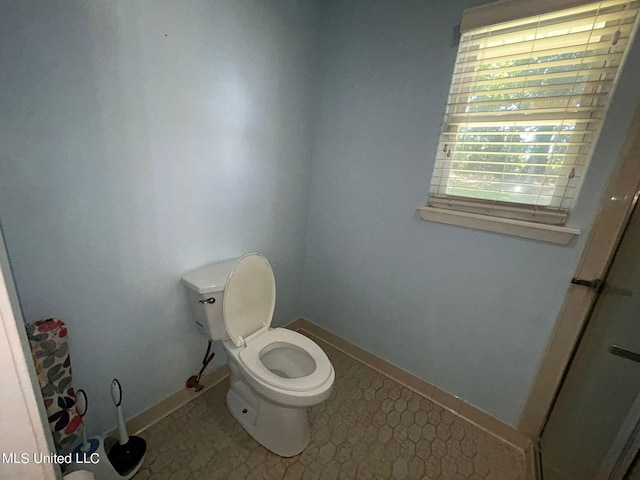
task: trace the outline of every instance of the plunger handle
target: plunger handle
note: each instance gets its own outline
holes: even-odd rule
[[[113,379],[111,386],[111,394],[113,402],[116,407],[118,432],[120,446],[129,442],[129,437],[127,432],[124,418],[121,407],[122,397],[122,389],[120,384],[117,379]]]
[[[88,400],[86,394],[84,390],[81,389],[76,392],[76,411],[82,419],[82,434],[83,442],[81,448],[82,451],[86,452],[90,450],[90,445],[87,439],[86,429],[86,425],[84,423],[84,417],[87,411],[88,407]]]

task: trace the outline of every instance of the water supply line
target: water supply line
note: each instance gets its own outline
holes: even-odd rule
[[[205,369],[209,364],[213,358],[216,352],[211,352],[212,340],[209,340],[206,352],[202,362],[202,366],[200,370],[197,375],[193,375],[187,379],[186,383],[186,387],[189,389],[194,388],[196,392],[200,391],[205,387],[199,383],[202,375]]]

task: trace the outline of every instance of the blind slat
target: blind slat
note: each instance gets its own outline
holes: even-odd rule
[[[584,12],[570,16],[560,17],[541,25],[536,18],[528,25],[505,28],[496,27],[477,34],[473,33],[464,33],[461,40],[464,44],[461,51],[473,47],[484,47],[488,41],[495,45],[501,42],[515,43],[524,38],[559,38],[568,34],[589,33],[593,32],[593,35],[602,35],[605,29],[614,26],[632,24],[634,18],[623,8],[626,6],[616,6],[614,11],[601,10],[596,16],[596,11]]]
[[[531,116],[527,117],[518,112],[508,117],[508,121],[505,121],[506,115],[503,111],[500,115],[489,116],[485,118],[475,118],[471,122],[467,117],[457,116],[451,116],[450,126],[457,126],[461,125],[470,128],[487,128],[495,126],[505,128],[522,128],[532,126],[554,126],[557,128],[578,125],[585,127],[592,125],[600,119],[579,113],[575,113],[571,115],[563,115]],[[543,123],[549,119],[551,119],[551,123]]]
[[[566,15],[573,15],[583,11],[593,11],[594,7],[608,8],[622,4],[619,0],[606,1],[595,3],[590,0],[539,0],[535,2],[528,0],[501,0],[495,2],[475,7],[465,10],[461,24],[461,31],[465,33],[469,31],[480,31],[484,28],[490,28],[497,24],[510,23],[516,26],[521,25],[526,25],[530,18],[539,16],[544,21],[550,17],[557,16],[559,11]]]
[[[543,62],[526,63],[517,65],[499,68],[503,75],[515,73],[520,73],[520,75],[508,75],[515,78],[525,75],[527,71],[544,69],[547,70],[564,67],[573,67],[573,71],[580,71],[583,69],[590,71],[594,71],[597,67],[592,67],[592,65],[601,65],[605,60],[610,67],[614,74],[622,58],[622,53],[583,55],[575,58],[550,60]],[[456,65],[455,77],[452,82],[459,85],[466,82],[465,78],[476,73],[473,68],[476,64],[474,62],[465,64],[461,63]],[[468,72],[462,71],[458,67],[470,68]],[[576,63],[576,58],[580,58],[580,63]],[[603,70],[610,70],[608,67]]]
[[[528,157],[536,157],[559,158],[570,158],[580,156],[579,154],[549,153],[525,152],[514,152],[510,153],[506,152],[477,151],[472,151],[457,149],[453,150],[453,154],[460,156],[467,154],[482,155],[494,156],[515,157],[525,155]]]
[[[468,59],[470,61],[483,60],[487,63],[506,56],[513,58],[522,55],[538,57],[548,55],[559,47],[566,52],[573,51],[581,51],[595,49],[612,46],[612,40],[614,34],[620,27],[614,26],[596,36],[592,37],[587,33],[572,34],[559,38],[552,38],[540,39],[512,44],[504,45],[461,52],[462,56],[459,63],[463,63]],[[626,40],[629,38],[630,29],[620,28],[622,32],[618,42]]]
[[[456,66],[468,66],[475,67],[492,63],[510,61],[514,62],[520,60],[530,60],[532,57],[529,52],[519,54],[515,53],[507,53],[499,57],[487,58],[480,58],[476,55],[467,55],[467,57],[460,57],[458,62],[456,62]],[[621,37],[614,47],[611,44],[611,40],[603,41],[589,44],[590,50],[595,55],[601,55],[611,53],[623,53],[628,43],[629,37]],[[557,58],[558,56],[572,54],[578,54],[581,52],[576,52],[576,46],[564,46],[556,48],[552,47],[545,50],[541,50],[537,51],[536,58]],[[581,58],[576,55],[576,59]],[[584,51],[583,47],[580,51]],[[613,48],[613,51],[608,51]]]
[[[591,65],[577,65],[578,69],[566,70],[556,73],[545,73],[550,69],[546,63],[540,64],[530,64],[520,67],[519,70],[492,69],[490,73],[496,77],[488,79],[481,79],[487,73],[482,73],[477,75],[471,74],[457,75],[456,81],[452,82],[452,86],[460,90],[472,87],[480,87],[496,85],[510,85],[515,83],[530,82],[548,82],[552,80],[562,79],[567,81],[550,84],[547,86],[555,86],[568,83],[573,83],[580,77],[599,78],[603,80],[585,80],[581,83],[593,84],[611,82],[612,84],[613,77],[617,71],[618,66],[599,68],[592,68]],[[534,70],[537,71],[534,73],[528,73]],[[517,73],[513,76],[511,73]],[[571,61],[575,64],[575,60]]]
[[[526,110],[550,110],[543,105],[553,104],[552,109],[557,109],[559,106],[563,108],[566,106],[576,108],[590,108],[590,106],[582,107],[583,104],[588,104],[600,98],[604,98],[608,97],[608,92],[589,94],[579,94],[571,93],[568,95],[542,95],[534,97],[523,97],[494,100],[475,100],[476,92],[463,95],[456,95],[452,97],[452,102],[447,105],[451,108],[456,107],[475,108],[479,107],[504,106],[511,106],[514,104],[530,104]],[[503,94],[501,90],[493,92],[483,92],[483,97],[492,95],[498,96]],[[531,93],[528,91],[522,92],[522,88],[517,90],[524,95]],[[460,101],[463,96],[469,99],[465,102]],[[535,89],[536,94],[544,90]],[[460,113],[457,109],[455,113]],[[539,103],[540,107],[536,107]]]
[[[461,169],[457,168],[455,173],[468,173],[478,175],[495,176],[506,177],[504,176],[513,177],[547,178],[554,180],[563,177],[559,174],[545,173],[537,173],[519,172],[497,171],[476,170],[472,169]],[[518,184],[529,184],[533,182],[518,182]],[[495,183],[500,183],[503,181],[499,181]],[[507,181],[502,183],[508,183]]]
[[[455,141],[455,146],[464,145],[473,145],[494,146],[505,147],[513,144],[513,142],[505,141],[501,142],[493,141]],[[591,142],[563,142],[551,141],[547,142],[537,141],[536,140],[535,145],[540,146],[547,146],[556,145],[569,147],[576,146],[589,145]],[[505,136],[510,136],[513,134],[505,133]],[[534,132],[537,134],[540,132]],[[482,150],[483,152],[487,150]]]
[[[568,116],[578,119],[601,119],[601,117],[592,117],[591,113],[606,109],[604,105],[595,107],[586,106],[580,107],[571,107],[569,111],[564,107],[559,107],[535,110],[534,112],[528,114],[520,110],[514,111],[504,110],[493,112],[479,112],[451,113],[451,122],[461,124],[487,123],[500,121],[504,124],[509,124],[513,122],[532,124],[538,119],[543,119],[556,118],[559,122],[563,120]]]
[[[529,99],[533,100],[538,99],[565,98],[569,96],[576,97],[586,97],[590,95],[595,95],[600,96],[608,94],[613,82],[608,80],[607,81],[581,82],[567,82],[559,84],[549,85],[527,85],[509,88],[503,88],[499,87],[492,90],[483,90],[451,93],[450,98],[450,105],[459,104],[463,104],[476,105],[481,103],[496,102],[496,97],[503,103],[516,100]]]
[[[465,123],[464,127],[471,129],[483,128],[483,129],[499,127],[508,130],[484,130],[483,133],[489,136],[502,135],[509,135],[519,133],[529,133],[550,134],[554,133],[561,134],[580,133],[578,132],[589,133],[589,126],[594,120],[588,118],[582,119],[568,118],[562,123],[557,122],[543,123],[543,121],[535,122],[524,121],[520,122],[511,122],[507,125],[499,119],[495,119],[481,123]],[[452,135],[460,136],[472,134],[477,130],[462,130],[454,124],[450,125],[457,128],[453,131],[445,131],[441,135],[454,136]],[[513,130],[519,129],[531,128],[534,127],[538,129],[532,132],[526,130]],[[571,127],[571,131],[565,129]]]

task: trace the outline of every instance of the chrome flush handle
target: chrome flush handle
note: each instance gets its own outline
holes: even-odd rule
[[[215,299],[214,297],[210,297],[210,298],[203,300],[199,300],[199,303],[202,304],[213,304],[215,303]]]

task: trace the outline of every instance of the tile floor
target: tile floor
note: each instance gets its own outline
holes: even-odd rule
[[[158,479],[378,479],[417,479],[526,480],[525,454],[409,389],[377,372],[318,339],[312,338],[325,350],[336,370],[335,389],[328,401],[309,410],[312,434],[310,445],[299,455],[292,458],[281,458],[269,452],[252,439],[231,416],[224,403],[229,380],[222,382],[141,434],[147,440],[149,448],[143,469],[135,476],[135,480]]]

